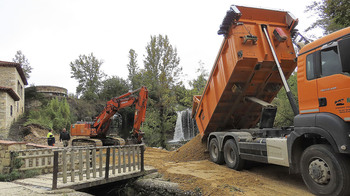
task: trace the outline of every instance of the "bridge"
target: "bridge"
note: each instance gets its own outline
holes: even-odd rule
[[[42,173],[44,174],[29,178],[17,180],[14,183],[37,187],[47,190],[51,190],[67,188],[78,190],[104,184],[133,178],[145,175],[156,171],[155,169],[149,168],[144,166],[144,150],[145,146],[143,144],[139,145],[114,146],[104,147],[82,147],[38,149],[11,151],[11,164],[20,163],[19,171],[33,171]],[[12,167],[17,167],[13,165]]]

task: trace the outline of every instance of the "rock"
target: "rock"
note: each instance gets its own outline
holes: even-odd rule
[[[134,190],[138,190],[136,191],[140,194],[137,195],[153,195],[157,196],[170,195],[178,196],[187,195],[191,195],[191,193],[184,192],[183,190],[179,189],[179,185],[176,183],[168,181],[166,181],[162,178],[162,174],[157,173],[153,173],[138,179],[133,184]]]

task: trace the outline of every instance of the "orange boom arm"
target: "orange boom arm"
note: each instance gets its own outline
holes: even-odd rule
[[[133,129],[133,135],[137,140],[138,143],[141,143],[141,141],[143,134],[140,130],[141,125],[145,120],[146,108],[148,96],[148,92],[146,87],[142,86],[141,88],[131,92],[125,94],[118,97],[113,98],[109,101],[108,101],[106,106],[99,116],[97,116],[93,126],[96,130],[95,135],[102,136],[100,137],[105,137],[107,133],[109,126],[111,122],[111,117],[118,111],[123,108],[135,105],[135,115]],[[136,92],[139,92],[138,96],[134,96]]]

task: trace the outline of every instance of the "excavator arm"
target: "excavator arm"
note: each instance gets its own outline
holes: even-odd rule
[[[137,139],[137,143],[141,143],[142,141],[143,134],[140,129],[141,125],[145,120],[146,108],[148,96],[148,92],[146,87],[142,85],[142,87],[136,90],[117,97],[112,98],[111,100],[107,102],[106,106],[102,112],[97,116],[93,126],[96,130],[96,135],[100,137],[106,137],[107,132],[111,121],[111,117],[118,111],[123,108],[129,107],[130,106],[135,105],[135,112],[133,128],[133,137]],[[135,93],[139,92],[138,95]]]

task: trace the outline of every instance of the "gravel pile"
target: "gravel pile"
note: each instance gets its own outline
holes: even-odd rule
[[[202,142],[200,134],[199,134],[191,140],[175,151],[171,152],[168,158],[169,161],[178,162],[198,161],[203,160],[209,159],[209,155],[206,148],[206,143]]]

